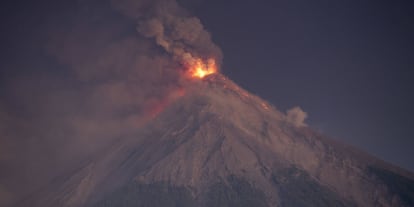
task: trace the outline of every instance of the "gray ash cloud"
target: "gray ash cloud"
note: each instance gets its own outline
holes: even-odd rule
[[[1,60],[5,76],[1,77],[0,102],[0,169],[0,186],[1,192],[7,192],[7,198],[1,198],[1,203],[10,203],[36,189],[56,175],[109,144],[119,137],[128,136],[141,126],[170,101],[178,96],[185,82],[182,78],[183,66],[188,60],[190,54],[202,58],[215,58],[219,63],[222,57],[221,51],[212,41],[210,35],[204,28],[200,20],[193,16],[173,0],[148,1],[144,0],[100,1],[72,1],[61,6],[51,1],[48,7],[42,5],[32,8],[34,14],[44,15],[42,19],[32,26],[29,13],[17,18],[29,32],[12,38],[9,44],[18,49],[10,60]]]

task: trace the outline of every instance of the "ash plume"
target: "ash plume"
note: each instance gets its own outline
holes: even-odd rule
[[[212,42],[210,34],[205,30],[200,20],[197,18],[188,14],[180,8],[174,0],[162,0],[153,2],[148,12],[142,16],[131,16],[131,11],[120,10],[125,14],[136,18],[138,22],[137,31],[145,37],[154,39],[157,45],[161,46],[165,51],[172,55],[173,59],[184,65],[194,65],[196,58],[213,59],[220,63],[222,57],[222,53],[219,47]],[[150,5],[144,3],[141,4],[134,2],[139,5],[133,8],[148,6]],[[113,1],[114,5],[119,2]]]
[[[192,16],[174,0],[161,0],[157,1],[141,0],[101,1],[66,1],[63,6],[58,3],[48,2],[51,9],[47,11],[36,11],[46,17],[37,25],[30,25],[28,34],[14,37],[15,48],[21,48],[22,54],[16,53],[13,60],[2,60],[2,68],[7,68],[5,74],[12,74],[7,77],[1,77],[0,90],[0,174],[1,192],[7,192],[7,199],[0,196],[0,202],[13,203],[50,181],[56,175],[110,144],[120,137],[127,137],[153,117],[172,101],[182,94],[185,82],[182,78],[183,66],[192,61],[193,56],[204,58],[213,58],[220,62],[222,55],[221,51],[212,41],[210,35],[196,17]]]
[[[294,107],[288,110],[287,109],[286,116],[286,120],[291,123],[298,127],[307,126],[307,125],[305,122],[305,120],[308,116],[309,115],[305,112],[299,107]]]

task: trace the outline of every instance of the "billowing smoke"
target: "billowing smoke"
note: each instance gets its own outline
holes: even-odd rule
[[[308,116],[306,112],[305,112],[299,107],[294,107],[291,109],[287,110],[286,115],[286,120],[291,123],[298,127],[307,126],[305,122],[305,120],[307,117]]]
[[[86,1],[70,1],[63,3],[48,2],[47,11],[38,9],[38,16],[45,16],[37,25],[18,23],[28,27],[24,34],[16,35],[10,32],[13,48],[19,48],[10,60],[3,58],[1,63],[8,76],[0,77],[0,193],[8,196],[0,197],[0,205],[4,199],[11,203],[11,198],[18,199],[36,189],[54,177],[107,145],[119,137],[133,136],[135,130],[142,126],[182,93],[185,83],[182,76],[186,64],[190,64],[195,57],[204,59],[213,58],[219,63],[222,55],[220,50],[211,40],[210,34],[205,30],[199,19],[191,15],[173,0],[108,0],[104,1],[88,0]],[[17,19],[24,22],[24,16]]]
[[[141,34],[147,37],[154,38],[157,44],[161,46],[177,60],[186,65],[186,64],[193,65],[197,58],[192,56],[196,55],[199,56],[204,56],[209,58],[214,55],[219,55],[218,50],[215,45],[205,44],[211,42],[209,34],[204,30],[199,19],[193,17],[191,18],[172,18],[172,20],[166,19],[164,22],[156,18],[154,18],[140,22],[138,30]],[[194,47],[197,48],[201,48],[204,46],[203,50],[194,51],[190,48]],[[217,59],[218,57],[213,58]]]
[[[198,58],[214,60],[220,62],[222,54],[221,51],[211,40],[210,34],[206,31],[198,18],[186,14],[179,8],[174,0],[166,0],[162,1],[154,2],[151,9],[144,16],[136,17],[138,22],[137,31],[144,36],[148,38],[153,38],[155,42],[171,55],[177,61],[184,65],[194,65]],[[133,12],[125,12],[126,16]],[[140,6],[148,6],[147,4],[143,4]],[[115,5],[118,2],[113,1]]]

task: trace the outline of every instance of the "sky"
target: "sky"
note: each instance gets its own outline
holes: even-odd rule
[[[401,167],[414,171],[414,133],[411,129],[414,115],[414,85],[411,71],[414,67],[414,3],[410,1],[373,1],[283,0],[267,1],[179,0],[180,6],[173,0],[84,0],[54,1],[50,0],[30,1],[19,0],[5,2],[0,9],[0,20],[2,27],[0,38],[0,166],[0,191],[3,196],[8,192],[10,198],[1,198],[10,202],[17,196],[26,194],[55,175],[65,171],[96,150],[102,149],[116,137],[128,136],[177,96],[186,83],[181,78],[182,66],[191,65],[195,57],[214,58],[221,67],[222,72],[242,87],[268,101],[282,111],[298,106],[308,113],[307,124],[327,135]]]
[[[344,1],[321,0],[311,1],[302,0],[252,1],[229,1],[211,0],[191,5],[195,14],[201,19],[207,30],[211,32],[213,39],[223,50],[223,72],[243,87],[269,101],[282,111],[294,106],[299,106],[310,115],[307,121],[309,125],[336,139],[359,148],[385,160],[414,171],[414,130],[412,130],[414,113],[414,71],[414,2],[406,0],[390,1],[378,0],[358,1],[354,0]]]

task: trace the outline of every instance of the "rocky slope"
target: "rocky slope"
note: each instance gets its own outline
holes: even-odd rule
[[[290,122],[285,115],[264,101],[242,89],[222,75],[216,74],[191,84],[186,90],[185,95],[171,104],[153,120],[135,133],[121,138],[93,157],[82,163],[74,170],[57,178],[30,198],[20,202],[18,206],[161,206],[290,206],[414,206],[414,174],[383,162],[353,148],[336,142],[327,138],[307,127]]]

